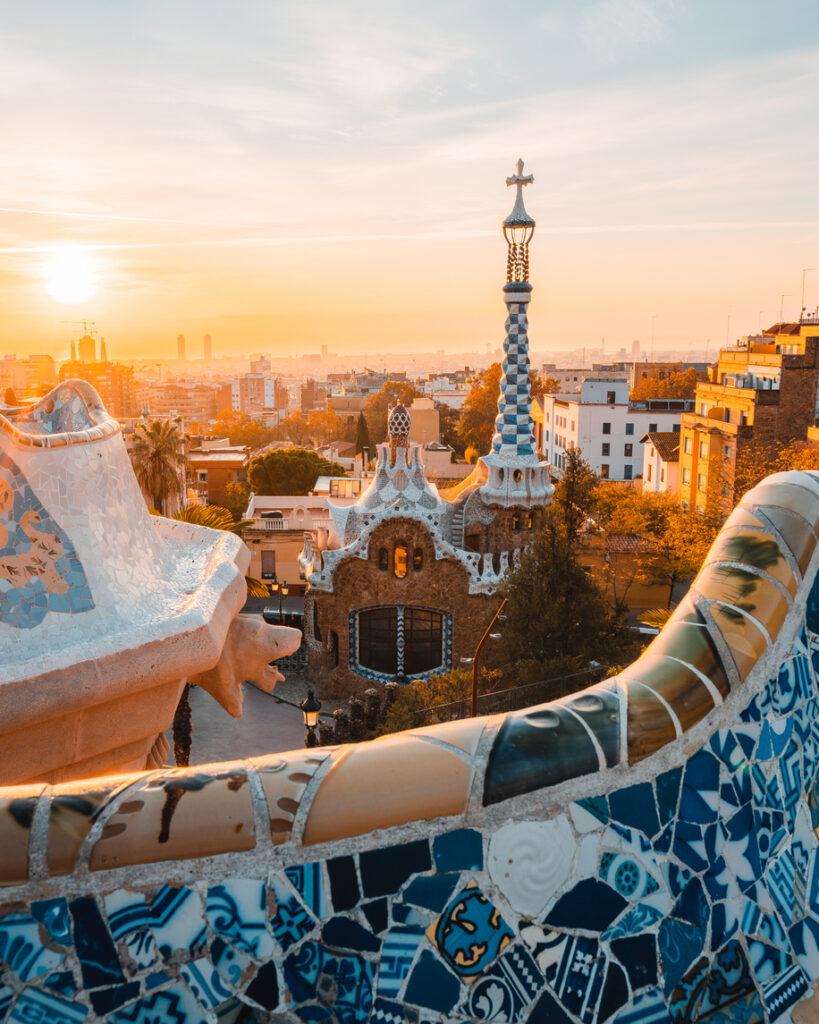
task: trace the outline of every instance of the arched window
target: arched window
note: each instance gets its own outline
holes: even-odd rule
[[[511,526],[512,530],[516,532],[520,530],[521,526],[521,518],[519,514],[513,514],[511,522]]]
[[[515,469],[513,473],[513,479],[516,484],[518,484],[522,481],[523,477],[523,472],[519,469]]]
[[[417,546],[413,551],[413,568],[415,572],[420,572],[423,565],[423,549]]]
[[[445,613],[424,608],[401,606],[390,606],[365,609],[350,614],[351,632],[350,667],[355,671],[365,670],[363,674],[385,681],[392,679],[404,682],[430,672],[450,669],[451,661],[445,637],[451,635],[451,618]]]
[[[533,529],[534,523],[534,518],[533,513],[529,512],[527,519],[527,529]]]
[[[389,554],[386,546],[379,549],[378,558],[378,566],[380,570],[387,571],[389,567]]]
[[[406,577],[408,569],[408,557],[407,546],[402,540],[396,544],[394,550],[393,570],[396,578],[401,579]]]

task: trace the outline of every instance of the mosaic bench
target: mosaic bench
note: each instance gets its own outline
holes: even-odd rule
[[[72,783],[0,789],[0,1019],[15,1022],[182,1024],[263,1020],[328,1024],[484,1021],[560,1024],[775,1021],[800,1010],[819,977],[819,802],[813,792],[819,753],[819,551],[819,475],[789,472],[771,477],[745,496],[720,533],[690,593],[640,659],[619,676],[567,698],[523,711],[423,728],[355,746],[309,750],[189,769],[131,773]]]

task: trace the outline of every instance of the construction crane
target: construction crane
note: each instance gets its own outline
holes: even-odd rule
[[[91,322],[84,320],[82,321],[61,321],[62,323],[77,326],[82,325],[84,335],[91,336],[98,333],[95,329],[95,322]],[[90,326],[91,330],[88,330]]]

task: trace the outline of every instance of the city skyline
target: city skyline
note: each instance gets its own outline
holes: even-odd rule
[[[814,131],[819,85],[816,8],[809,3],[711,5],[670,0],[599,0],[581,4],[519,5],[513,18],[483,5],[331,5],[182,4],[169,11],[154,3],[105,12],[90,3],[8,11],[0,38],[0,85],[11,98],[1,163],[0,284],[3,352],[62,352],[77,333],[63,321],[94,320],[113,358],[173,358],[177,335],[185,334],[191,356],[210,332],[219,356],[259,350],[281,356],[328,347],[340,353],[419,350],[480,351],[502,339],[502,244],[497,225],[513,203],[504,181],[520,155],[536,179],[526,203],[539,224],[532,249],[531,342],[541,352],[606,343],[609,352],[639,339],[645,349],[711,348],[799,313],[803,269],[819,267],[819,214],[815,186],[819,147]],[[819,270],[805,273],[806,305],[819,303]]]

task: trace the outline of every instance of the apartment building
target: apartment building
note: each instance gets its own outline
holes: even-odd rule
[[[642,476],[643,455],[639,440],[648,433],[679,431],[681,414],[693,408],[693,400],[656,399],[635,403],[629,401],[629,378],[618,376],[589,379],[582,382],[580,394],[543,395],[543,441],[541,451],[557,476],[565,466],[566,451],[572,447],[579,448],[593,470],[603,478],[618,481],[630,481]]]
[[[726,514],[735,503],[734,483],[737,461],[745,447],[756,441],[784,441],[807,438],[808,429],[814,425],[819,409],[819,318],[813,315],[794,323],[777,323],[760,335],[748,336],[740,345],[720,350],[717,366],[710,369],[709,380],[697,385],[694,409],[682,417],[681,433],[679,497],[683,506],[703,513],[718,510]]]

